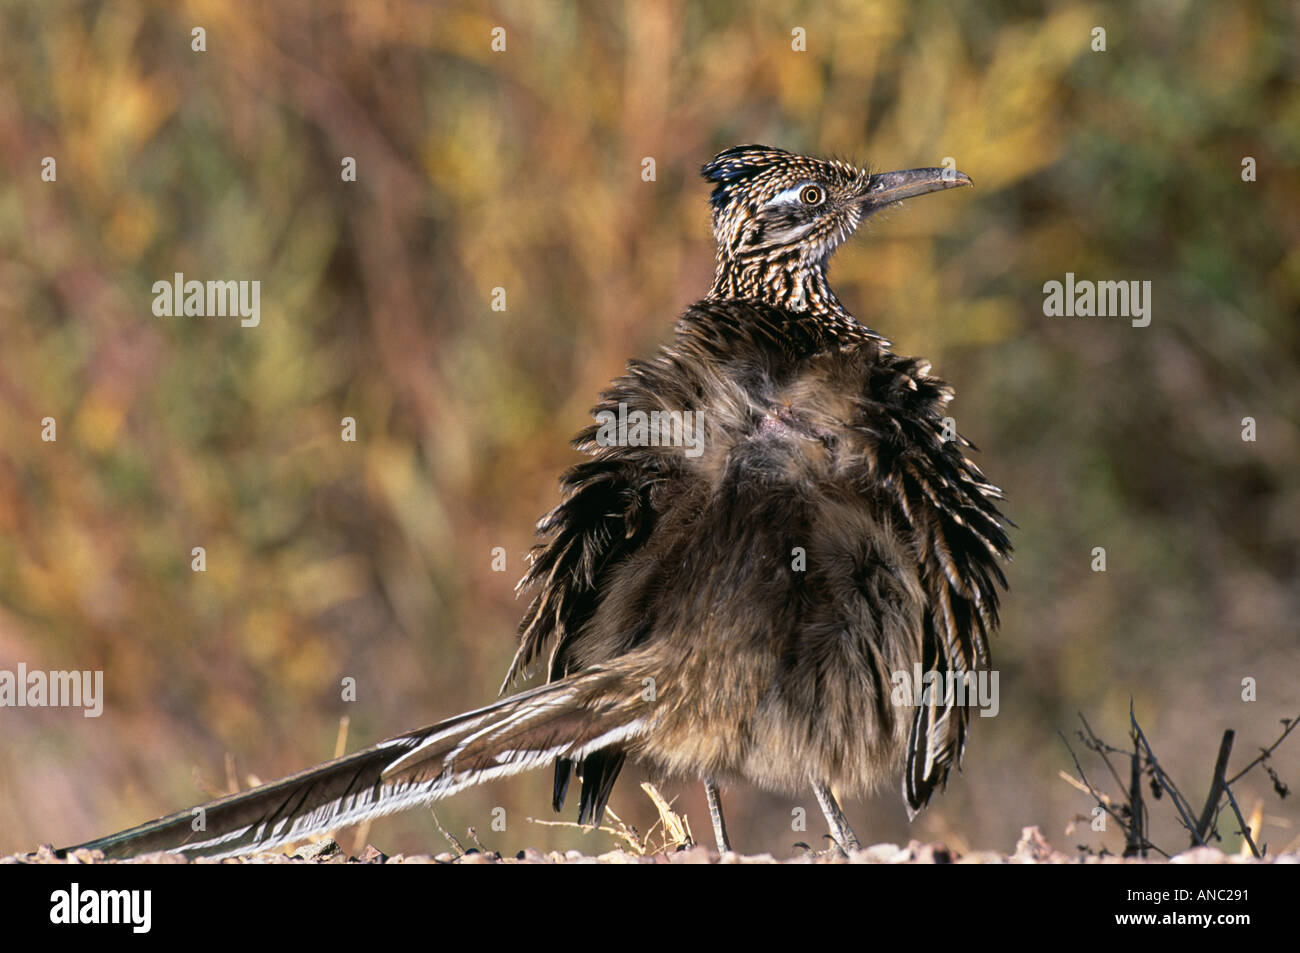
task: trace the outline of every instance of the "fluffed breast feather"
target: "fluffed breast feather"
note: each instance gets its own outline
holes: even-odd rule
[[[944,419],[953,391],[921,360],[897,356],[873,332],[834,327],[803,314],[753,301],[706,300],[690,308],[678,322],[675,338],[648,361],[634,361],[603,395],[595,413],[625,410],[699,413],[704,442],[698,457],[677,446],[600,446],[596,423],[580,432],[573,445],[588,456],[562,478],[562,502],[538,523],[542,539],[520,589],[533,592],[507,685],[550,644],[550,678],[639,648],[656,639],[656,620],[628,618],[622,632],[591,631],[602,600],[629,589],[620,572],[650,572],[648,552],[667,553],[655,530],[670,525],[673,532],[718,533],[705,519],[718,495],[757,485],[783,489],[831,514],[847,501],[907,546],[922,601],[916,623],[921,631],[899,635],[900,643],[918,644],[923,671],[973,673],[990,666],[988,637],[997,624],[998,595],[1006,580],[999,564],[1011,550],[997,502],[1004,497],[965,453],[974,447],[960,435],[945,440]],[[904,765],[904,793],[910,812],[921,808],[963,755],[969,710],[941,697],[913,711],[897,756]],[[704,608],[714,630],[717,610]],[[597,783],[613,783],[607,772]]]

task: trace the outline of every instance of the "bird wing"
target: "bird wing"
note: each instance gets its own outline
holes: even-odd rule
[[[500,689],[503,693],[548,643],[552,643],[549,677],[560,678],[568,671],[568,658],[588,619],[595,612],[605,576],[645,541],[654,519],[649,497],[658,467],[639,458],[648,456],[600,450],[595,457],[571,468],[561,479],[562,501],[538,522],[538,532],[546,541],[533,549],[531,566],[517,587],[519,591],[536,590],[521,624],[520,644]],[[574,442],[580,449],[594,444],[594,428],[589,428]]]
[[[975,447],[961,435],[945,430],[945,408],[953,393],[945,383],[928,375],[928,363],[887,354],[871,363],[862,397],[859,426],[871,434],[874,450],[868,478],[873,492],[883,488],[912,534],[927,602],[923,633],[923,672],[937,672],[945,689],[918,700],[909,739],[903,791],[911,815],[927,804],[934,790],[944,785],[951,765],[960,763],[966,740],[970,707],[957,703],[952,681],[991,667],[988,638],[998,623],[999,590],[1007,585],[1000,564],[1012,550],[996,502],[1005,499],[1000,489],[988,481],[965,453]]]
[[[536,592],[521,623],[520,643],[500,689],[503,693],[549,643],[548,679],[562,679],[574,668],[608,660],[637,646],[645,630],[593,633],[586,624],[598,608],[612,572],[647,542],[656,524],[656,489],[680,468],[681,448],[632,445],[602,440],[600,424],[592,424],[577,435],[572,446],[591,456],[566,472],[561,479],[562,501],[538,522],[538,533],[545,541],[533,549],[531,566],[517,588]],[[619,745],[610,745],[606,750],[592,751],[579,758],[557,757],[552,802],[556,810],[562,809],[574,770],[583,778],[578,823],[598,822],[626,757]],[[616,380],[593,411],[598,421],[607,415],[617,421],[630,405],[635,410],[674,409],[658,407],[655,381],[664,368],[661,362],[631,362],[628,374]]]

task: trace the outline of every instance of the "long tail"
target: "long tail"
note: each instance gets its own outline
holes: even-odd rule
[[[619,674],[598,668],[531,690],[423,729],[396,736],[364,750],[247,791],[83,844],[114,859],[165,850],[190,856],[224,857],[270,848],[315,834],[434,801],[484,781],[552,763],[558,757],[576,760],[608,747],[616,748],[645,731],[644,708],[636,704],[640,691],[621,691]]]

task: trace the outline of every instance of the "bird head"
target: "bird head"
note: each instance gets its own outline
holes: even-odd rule
[[[808,277],[823,276],[828,257],[869,215],[903,199],[972,183],[964,173],[938,168],[923,168],[875,174],[845,162],[804,156],[761,145],[736,146],[717,155],[701,169],[704,178],[716,184],[712,194],[713,226],[718,246],[718,276],[714,293],[761,298],[793,308],[813,306],[799,299],[807,294]]]

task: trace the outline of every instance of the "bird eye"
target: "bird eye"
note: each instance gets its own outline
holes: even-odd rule
[[[808,185],[801,190],[800,197],[801,201],[805,204],[810,205],[819,205],[824,199],[824,194],[822,189],[814,185]]]

